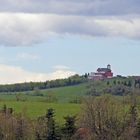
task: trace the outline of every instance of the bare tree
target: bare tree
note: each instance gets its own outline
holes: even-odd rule
[[[81,127],[85,129],[89,132],[87,136],[88,136],[88,139],[101,140],[118,140],[118,139],[124,131],[126,116],[126,112],[124,112],[122,107],[121,104],[112,99],[111,97],[107,96],[100,96],[102,97],[97,97],[95,98],[91,97],[85,100],[84,109],[84,111],[80,121]],[[85,139],[87,139],[86,137]]]

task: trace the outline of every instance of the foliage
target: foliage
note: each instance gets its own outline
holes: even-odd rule
[[[47,110],[47,111],[46,115],[38,118],[38,122],[37,125],[38,123],[36,130],[35,137],[36,135],[36,140],[60,140],[60,135],[58,130],[57,132],[57,128],[54,118],[54,109],[50,108]]]
[[[75,134],[76,130],[76,123],[75,125],[76,120],[76,116],[69,116],[69,115],[65,117],[64,116],[65,122],[64,126],[62,130],[63,130],[63,139],[66,140],[71,140],[73,135]]]
[[[8,85],[10,84],[6,85],[0,85],[0,92],[16,92],[27,91],[31,91],[35,89],[46,89],[60,87],[69,86],[76,85],[87,82],[87,78],[84,76],[75,75],[73,76],[72,76],[66,79],[60,79],[48,81],[42,82],[37,82],[21,83],[14,84]]]

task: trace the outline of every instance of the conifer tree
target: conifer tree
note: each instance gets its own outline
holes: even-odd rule
[[[64,135],[65,139],[66,140],[70,140],[71,138],[74,134],[76,130],[75,122],[76,120],[76,116],[68,116],[64,117],[65,120],[65,124],[63,130]]]
[[[111,84],[109,83],[111,82],[107,81],[107,85]]]
[[[128,81],[128,87],[132,87],[132,85],[131,81]]]
[[[116,85],[116,80],[115,81],[114,79],[113,84]]]
[[[44,139],[49,140],[59,140],[60,138],[59,134],[58,133],[56,124],[54,118],[54,109],[50,108],[50,110],[49,108],[46,114],[47,122],[47,131],[46,138]]]

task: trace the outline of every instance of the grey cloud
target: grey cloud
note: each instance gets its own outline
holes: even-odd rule
[[[16,12],[35,13],[50,13],[59,14],[66,15],[64,14],[77,15],[96,15],[100,16],[105,15],[120,15],[135,14],[139,14],[140,12],[140,1],[138,0],[22,0],[24,1],[16,0],[0,0],[1,5],[0,6],[0,11],[3,12]]]
[[[11,14],[5,13],[1,13],[0,16],[0,45],[7,46],[17,46],[30,45],[38,43],[47,41],[48,37],[53,35],[60,35],[62,36],[67,34],[70,35],[89,36],[93,37],[102,36],[106,37],[111,36],[121,36],[129,38],[134,38],[139,39],[140,37],[140,16],[123,18],[122,16],[120,17],[105,17],[73,16],[62,15],[46,14],[19,14],[15,13]]]

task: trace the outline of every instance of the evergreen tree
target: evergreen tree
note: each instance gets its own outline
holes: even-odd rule
[[[4,104],[2,111],[5,115],[6,114],[7,108],[8,107]]]
[[[116,80],[113,81],[114,85],[116,85]]]
[[[107,85],[111,84],[109,83],[111,82],[107,81]]]
[[[88,74],[86,72],[84,76],[86,78],[88,78]]]
[[[65,124],[63,130],[64,135],[65,139],[66,140],[70,140],[71,138],[74,134],[76,130],[75,122],[76,120],[76,116],[68,116],[64,117],[65,120]]]
[[[124,82],[124,86],[127,86],[127,82],[125,80]]]
[[[47,131],[46,138],[44,139],[49,140],[59,140],[60,138],[59,133],[58,135],[57,127],[55,123],[54,116],[54,109],[50,108],[50,110],[49,108],[46,115],[47,121]]]
[[[132,82],[130,81],[128,81],[128,87],[132,87]]]

